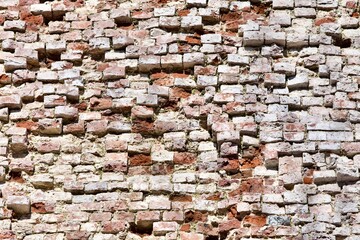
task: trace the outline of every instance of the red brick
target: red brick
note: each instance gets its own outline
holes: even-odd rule
[[[142,154],[139,154],[129,157],[129,162],[130,166],[136,166],[147,165],[151,165],[152,162],[151,157],[152,156]]]
[[[265,225],[266,223],[266,216],[264,215],[247,215],[246,217],[245,215],[243,222],[244,226],[250,226],[261,227]]]
[[[103,207],[104,211],[115,212],[123,210],[127,210],[128,206],[128,205],[125,200],[121,200],[117,201],[108,201],[104,202],[104,206]]]
[[[179,202],[192,202],[192,196],[190,195],[183,195],[177,194],[179,195],[171,195],[170,197],[170,201]]]
[[[99,222],[103,222],[108,221],[110,220],[112,216],[110,212],[105,212],[101,213],[93,213],[90,215],[90,219],[89,219],[90,221]]]
[[[123,140],[107,139],[105,141],[105,147],[107,151],[126,151],[128,146],[127,142]]]
[[[136,222],[135,221],[135,214],[131,212],[125,211],[127,212],[118,212],[114,213],[113,221],[114,220],[121,220],[126,221],[130,223]]]
[[[199,234],[200,233],[211,236],[219,236],[219,229],[217,227],[213,227],[211,224],[207,223],[199,222],[196,226],[196,230]]]
[[[327,17],[320,18],[315,20],[315,25],[318,26],[319,26],[325,23],[330,23],[335,22],[335,19],[332,17],[329,16]]]
[[[186,232],[190,232],[191,228],[191,225],[187,223],[185,224],[183,224],[180,228],[179,230],[182,231]]]
[[[191,211],[186,211],[184,214],[184,221],[187,222],[196,222],[200,221],[205,222],[207,221],[207,213],[203,213],[199,211],[195,211],[189,210]]]
[[[137,211],[136,219],[137,223],[146,222],[152,222],[159,221],[160,219],[160,211],[139,211],[138,213]]]
[[[112,105],[112,99],[104,98],[100,99],[95,97],[90,99],[90,109],[95,110],[102,110],[111,109]]]
[[[357,6],[357,1],[347,1],[346,4],[346,8],[355,9]]]
[[[36,149],[41,153],[56,153],[60,152],[60,142],[56,140],[53,140],[49,139],[37,144]]]
[[[55,203],[43,202],[36,202],[38,203],[33,203],[31,206],[31,212],[38,213],[50,213],[54,212],[55,208]]]
[[[152,135],[155,132],[154,123],[140,120],[134,120],[132,124],[132,131],[133,133],[150,134]]]
[[[219,168],[225,170],[227,172],[231,173],[235,173],[239,172],[240,166],[240,161],[237,159],[228,159],[222,158],[224,159],[219,159]]]
[[[231,219],[233,220],[225,221],[221,222],[219,225],[219,232],[227,232],[233,229],[236,229],[241,227],[241,223],[240,221],[236,219]]]
[[[0,233],[0,239],[3,240],[15,240],[17,239],[16,236],[15,232],[14,232],[10,230],[2,230]]]
[[[125,221],[118,220],[116,221],[112,221],[103,223],[102,232],[105,233],[117,233],[125,231],[128,227],[128,223]]]
[[[251,179],[244,180],[243,179],[239,188],[230,192],[229,195],[230,196],[237,196],[241,194],[242,193],[262,193],[264,190],[264,184],[263,179],[257,178],[249,178]]]
[[[85,240],[89,239],[90,235],[90,233],[85,231],[74,231],[76,232],[66,233],[66,239],[69,240],[77,240],[82,239],[80,240]]]
[[[169,99],[172,101],[176,101],[180,99],[184,99],[189,97],[192,94],[182,88],[176,87],[170,89],[170,94]]]
[[[182,211],[166,211],[164,212],[163,213],[163,220],[166,221],[175,221],[180,222],[184,220],[184,216]]]
[[[174,158],[173,160],[175,164],[191,164],[195,162],[196,160],[196,154],[192,153],[184,152],[178,152],[174,154]]]

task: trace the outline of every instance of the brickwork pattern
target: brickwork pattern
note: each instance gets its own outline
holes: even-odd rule
[[[0,239],[47,240],[75,239],[88,240],[200,240],[301,239],[351,240],[360,239],[360,41],[358,0],[88,0],[0,0]]]

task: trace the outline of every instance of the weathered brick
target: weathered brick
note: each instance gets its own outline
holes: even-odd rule
[[[181,27],[185,29],[202,29],[203,25],[202,24],[202,20],[200,16],[185,16],[181,18]]]
[[[301,165],[302,167],[302,160],[301,158],[291,157],[282,157],[280,158],[279,159],[279,173],[282,179],[286,185],[293,185],[301,182],[302,180]]]
[[[21,99],[19,95],[13,95],[9,96],[0,96],[0,108],[2,108],[6,107],[11,109],[16,108],[20,108],[22,104],[22,103]]]
[[[160,56],[150,55],[141,55],[139,59],[139,70],[145,72],[153,70],[160,69]]]
[[[153,225],[153,231],[154,235],[164,235],[169,232],[173,232],[177,230],[178,226],[179,225],[175,222],[155,222]]]
[[[6,206],[11,209],[17,214],[21,215],[25,215],[30,213],[30,201],[28,197],[24,196],[9,196],[6,200]]]

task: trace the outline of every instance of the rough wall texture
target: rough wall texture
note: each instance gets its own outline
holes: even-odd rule
[[[31,0],[0,0],[0,190],[0,239],[50,240],[71,239],[172,239],[195,240],[232,239],[360,239],[360,186],[359,182],[360,154],[360,95],[358,88],[360,81],[360,37],[357,0],[261,0],[245,1],[215,0],[117,0],[67,0],[59,1]]]

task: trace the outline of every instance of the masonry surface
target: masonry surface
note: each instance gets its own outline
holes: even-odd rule
[[[90,240],[220,240],[280,239],[309,240],[360,240],[360,92],[360,40],[358,0],[255,0],[247,1],[213,0],[0,0],[0,239],[49,240],[73,239]]]

